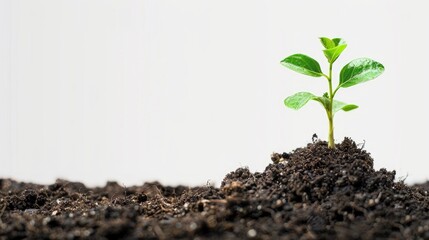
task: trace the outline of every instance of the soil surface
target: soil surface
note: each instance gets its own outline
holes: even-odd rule
[[[0,179],[0,239],[429,239],[429,182],[409,187],[402,182],[394,182],[395,172],[382,169],[374,171],[371,155],[357,146],[352,140],[346,138],[335,150],[328,149],[326,142],[318,141],[288,153],[273,153],[272,161],[263,172],[252,173],[247,168],[240,168],[226,175],[219,189],[211,186],[192,187],[180,186],[174,187],[164,186],[156,182],[126,188],[114,182],[108,182],[103,188],[88,188],[81,183],[60,180],[48,186],[17,182],[9,179]]]

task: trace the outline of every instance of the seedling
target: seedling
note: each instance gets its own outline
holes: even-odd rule
[[[329,148],[335,148],[334,135],[334,126],[333,122],[335,113],[341,110],[350,111],[359,107],[354,104],[348,104],[333,99],[340,88],[347,88],[373,79],[381,75],[384,70],[384,66],[378,62],[368,58],[359,58],[350,62],[343,67],[340,73],[338,85],[334,90],[332,84],[332,72],[333,64],[344,50],[347,46],[346,42],[340,38],[332,38],[321,37],[320,39],[324,48],[323,52],[326,57],[329,64],[329,70],[328,74],[324,74],[321,70],[320,64],[312,58],[303,54],[295,54],[288,57],[281,61],[282,65],[296,72],[313,77],[325,77],[328,82],[328,91],[321,96],[317,96],[309,92],[300,92],[288,97],[284,100],[284,104],[288,107],[297,110],[304,106],[308,101],[313,100],[319,102],[325,109],[328,119],[329,124],[328,145]]]

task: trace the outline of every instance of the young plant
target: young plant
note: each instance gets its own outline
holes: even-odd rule
[[[335,113],[340,110],[349,111],[359,107],[353,104],[349,104],[335,100],[334,98],[337,92],[341,88],[347,88],[373,79],[381,75],[384,70],[384,66],[378,62],[367,58],[362,58],[356,59],[350,62],[343,67],[340,73],[338,85],[334,90],[332,84],[332,72],[333,64],[344,50],[347,46],[346,42],[340,38],[331,38],[321,37],[320,40],[324,48],[323,52],[326,57],[329,64],[329,70],[328,74],[324,74],[321,70],[320,64],[311,57],[301,54],[295,54],[288,57],[281,61],[282,65],[296,72],[313,77],[323,77],[327,79],[328,85],[328,91],[321,96],[317,96],[309,92],[300,92],[288,97],[284,100],[284,104],[288,107],[297,110],[304,106],[308,101],[313,100],[319,102],[325,109],[328,119],[329,124],[328,145],[329,148],[335,148],[334,135],[334,126],[333,122]]]

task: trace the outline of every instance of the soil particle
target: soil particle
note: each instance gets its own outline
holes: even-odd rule
[[[251,173],[248,168],[240,168],[226,175],[219,188],[209,186],[193,187],[179,186],[175,187],[165,186],[157,182],[146,183],[141,186],[123,186],[115,182],[108,182],[104,187],[88,188],[81,183],[60,180],[48,186],[18,182],[8,179],[0,179],[0,239],[429,239],[429,182],[409,187],[402,182],[395,182],[395,171],[374,170],[371,155],[360,148],[351,140],[347,138],[334,150],[328,149],[326,142],[316,140],[312,143],[288,153],[274,153],[271,157],[272,163],[262,172]]]

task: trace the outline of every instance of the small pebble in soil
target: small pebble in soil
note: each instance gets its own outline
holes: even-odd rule
[[[42,222],[43,225],[47,225],[51,219],[50,217],[47,217],[43,219]]]
[[[256,237],[257,233],[258,232],[254,229],[249,229],[247,233],[248,237],[252,238]]]
[[[197,227],[197,223],[193,222],[192,222],[189,227],[190,227],[191,232],[192,231],[196,230],[198,226]]]
[[[26,209],[24,212],[24,213],[29,214],[34,214],[38,212],[40,210],[36,209]]]

